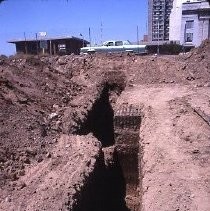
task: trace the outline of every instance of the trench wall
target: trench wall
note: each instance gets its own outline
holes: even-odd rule
[[[140,178],[139,171],[140,173],[139,154],[139,136],[141,120],[141,115],[140,108],[136,106],[125,104],[127,105],[119,105],[115,111],[114,124],[115,140],[115,144],[119,162],[124,176],[126,187],[125,201],[127,206],[130,211],[140,211],[140,200],[139,202],[140,194],[139,190],[140,182]]]
[[[65,121],[64,128],[64,132],[82,135],[86,135],[91,132],[102,144],[103,152],[103,156],[100,158],[99,165],[94,171],[86,186],[81,194],[81,199],[76,210],[95,211],[111,210],[120,211],[140,211],[140,195],[139,188],[141,181],[140,182],[139,142],[139,138],[141,119],[141,114],[139,106],[125,104],[117,105],[115,103],[121,92],[125,87],[125,82],[119,82],[119,78],[124,79],[124,75],[120,72],[111,72],[106,75],[100,84],[91,89],[90,95],[85,97],[79,97],[73,102],[75,109],[71,109],[64,115]],[[115,150],[110,154],[109,146]],[[107,154],[109,158],[107,159]]]

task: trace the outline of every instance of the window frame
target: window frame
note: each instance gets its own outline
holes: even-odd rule
[[[185,25],[186,30],[193,29],[194,27],[194,20],[187,20],[186,23],[186,27]]]

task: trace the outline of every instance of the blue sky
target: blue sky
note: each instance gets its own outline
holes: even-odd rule
[[[111,39],[123,39],[133,41],[137,41],[136,29],[138,24],[139,30],[139,37],[141,38],[146,33],[147,11],[147,0],[67,0],[8,0],[0,4],[0,54],[10,55],[15,53],[15,48],[13,44],[7,44],[7,41],[13,39],[24,39],[24,31],[27,38],[35,38],[35,34],[38,32],[47,32],[47,37],[66,36],[78,36],[83,33],[84,38],[88,40],[88,28],[91,27],[91,32],[92,42],[99,44],[103,41]],[[103,30],[101,34],[101,22]]]

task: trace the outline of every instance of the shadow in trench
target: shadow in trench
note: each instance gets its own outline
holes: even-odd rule
[[[95,137],[101,142],[103,147],[111,146],[114,145],[114,116],[114,112],[111,105],[110,106],[109,97],[109,88],[107,85],[103,90],[101,95],[99,99],[96,101],[91,110],[88,114],[87,120],[82,124],[77,134],[82,135],[86,135],[91,132],[92,132]]]
[[[126,188],[125,181],[123,175],[122,170],[116,156],[115,158],[115,162],[112,167],[107,167],[104,165],[104,161],[102,161],[100,165],[98,167],[94,175],[89,182],[88,187],[84,191],[81,196],[81,201],[80,199],[79,206],[73,211],[130,211],[126,206],[125,200]]]
[[[80,199],[77,206],[73,211],[130,211],[126,206],[125,200],[126,192],[126,183],[120,163],[118,159],[117,153],[114,153],[113,164],[108,166],[105,165],[104,157],[101,158],[92,175],[88,178],[88,182],[86,186],[82,192],[81,191]],[[81,126],[77,133],[79,135],[86,135],[92,132],[95,137],[101,142],[103,147],[107,147],[111,146],[115,144],[114,135],[114,112],[111,105],[109,101],[109,87],[107,84],[104,88],[99,99],[95,102],[91,110],[89,111],[87,119]]]

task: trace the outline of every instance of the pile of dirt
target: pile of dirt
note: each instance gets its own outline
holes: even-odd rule
[[[73,210],[77,205],[80,198],[80,194],[88,181],[87,178],[93,177],[92,173],[98,164],[101,153],[101,146],[98,140],[91,135],[85,136],[74,136],[62,135],[58,140],[54,148],[44,161],[36,165],[33,165],[29,168],[27,168],[27,174],[18,181],[12,183],[14,189],[11,194],[7,194],[5,199],[0,202],[0,210]],[[4,191],[0,193],[3,195]]]
[[[119,94],[125,86],[125,77],[123,73],[111,72],[107,75],[103,70],[97,71],[93,74],[88,72],[89,64],[84,66],[85,57],[72,56],[54,57],[44,57],[40,58],[31,56],[27,57],[19,56],[8,58],[2,56],[0,60],[0,121],[1,125],[0,130],[1,137],[0,144],[0,190],[1,188],[0,200],[4,201],[7,195],[11,195],[13,191],[19,188],[19,180],[28,174],[29,169],[33,167],[47,162],[52,151],[56,146],[57,141],[63,133],[69,134],[72,127],[81,123],[94,103],[99,97],[105,86],[109,86],[109,91],[113,97],[111,98],[114,102],[115,95]],[[68,124],[68,130],[64,130]]]
[[[34,162],[41,162],[48,152],[48,148],[56,141],[56,138],[61,130],[61,123],[58,118],[62,115],[63,107],[67,106],[71,98],[82,91],[83,87],[69,80],[69,74],[64,75],[60,74],[53,69],[48,68],[46,64],[45,64],[37,58],[30,57],[25,59],[18,58],[16,59],[1,59],[0,72],[0,101],[1,107],[0,111],[1,133],[0,147],[1,145],[0,162],[1,171],[0,174],[0,186],[4,185],[7,180],[17,180],[19,177],[24,175],[24,170],[26,166]]]
[[[203,86],[210,86],[210,82],[209,78],[210,72],[210,40],[205,40],[201,45],[201,46],[192,50],[182,57],[182,62],[183,60],[185,64],[183,67],[185,70],[186,71],[190,74],[187,79],[193,82],[198,81],[199,85],[198,83],[199,86],[205,85]]]

